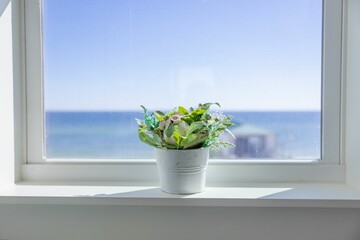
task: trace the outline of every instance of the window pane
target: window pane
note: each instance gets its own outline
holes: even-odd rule
[[[235,134],[237,147],[223,152],[212,153],[213,158],[227,158],[312,159],[321,157],[321,62],[322,30],[322,0],[316,0],[196,0],[192,1],[174,0],[139,0],[135,1],[99,0],[43,0],[44,88],[46,129],[45,140],[47,158],[151,158],[154,150],[138,140],[135,118],[142,118],[140,104],[155,110],[169,110],[179,105],[190,107],[202,102],[219,102],[222,106],[220,111],[233,115],[236,126],[232,130]]]

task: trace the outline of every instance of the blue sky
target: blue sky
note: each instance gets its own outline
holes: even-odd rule
[[[319,110],[321,103],[321,22],[322,0],[134,0],[61,0],[43,0],[45,104],[47,110],[139,110],[140,103],[151,108],[168,109],[178,105],[192,106],[200,102],[220,102],[224,110],[254,110],[258,111],[301,110]]]

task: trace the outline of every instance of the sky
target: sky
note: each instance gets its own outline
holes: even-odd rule
[[[43,28],[45,109],[67,111],[116,111],[141,110],[139,106],[144,105],[152,109],[170,109],[181,104],[186,107],[195,106],[200,102],[219,102],[224,110],[253,111],[318,111],[321,107],[321,64],[322,0],[120,0],[43,0]]]

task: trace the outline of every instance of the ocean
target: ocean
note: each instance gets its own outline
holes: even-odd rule
[[[145,144],[138,139],[135,118],[143,118],[142,112],[62,112],[48,111],[45,115],[46,126],[45,131],[45,153],[47,158],[54,159],[143,159],[154,158],[153,148]],[[233,121],[238,125],[233,128],[234,132],[240,132],[234,129],[240,126],[251,126],[253,133],[237,137],[237,147],[223,152],[211,153],[211,158],[223,158],[227,159],[242,158],[294,159],[317,159],[321,157],[321,112],[306,112],[223,112],[234,117]],[[260,129],[268,135],[263,138],[256,138]],[[249,154],[241,154],[248,150]],[[267,154],[263,151],[266,147]]]

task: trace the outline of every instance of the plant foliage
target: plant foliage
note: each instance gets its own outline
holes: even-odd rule
[[[139,126],[138,133],[140,140],[153,147],[168,149],[193,149],[205,147],[209,147],[214,150],[221,150],[234,145],[231,143],[223,141],[219,137],[225,130],[233,136],[233,135],[228,128],[234,125],[231,121],[233,116],[226,116],[219,112],[210,113],[209,110],[212,105],[221,106],[217,103],[206,103],[204,104],[199,104],[197,108],[191,108],[188,110],[181,106],[168,113],[164,113],[160,111],[156,111],[151,114],[149,114],[147,109],[143,106],[141,106],[144,111],[144,120],[136,119]]]

